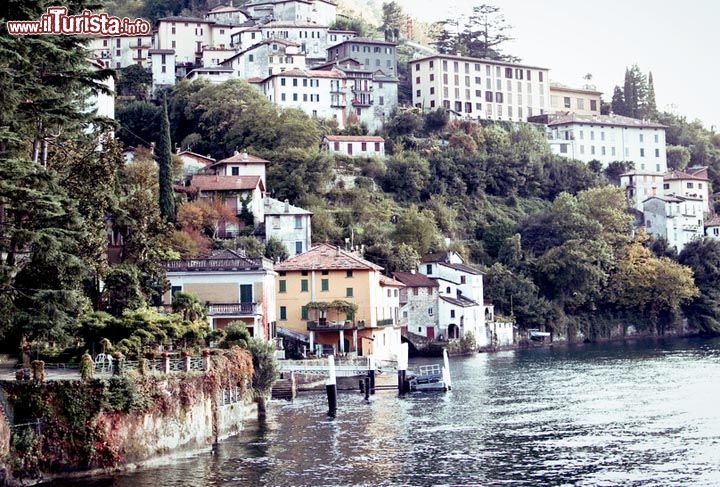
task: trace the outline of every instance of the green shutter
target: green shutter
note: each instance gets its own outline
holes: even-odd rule
[[[324,291],[329,291],[329,279],[322,279],[321,282],[321,290]]]
[[[281,306],[280,309],[280,320],[287,320],[286,306]]]
[[[279,292],[281,293],[285,293],[286,291],[286,280],[280,280],[279,283]]]
[[[303,279],[302,281],[301,279],[301,292],[308,292],[308,281],[307,279]]]
[[[346,297],[353,297],[353,288],[347,288],[346,291]]]
[[[308,309],[306,306],[302,306],[301,309],[301,319],[304,320],[308,320]]]

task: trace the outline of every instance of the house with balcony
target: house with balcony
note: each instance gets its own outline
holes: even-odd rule
[[[351,354],[359,356],[373,355],[381,359],[390,360],[396,359],[400,346],[400,323],[396,311],[389,308],[398,308],[400,284],[387,279],[383,283],[382,268],[353,253],[326,243],[321,243],[304,252],[276,265],[274,269],[278,272],[277,289],[277,306],[278,326],[306,337],[310,353],[324,353]],[[389,289],[392,296],[386,297]],[[395,293],[397,288],[398,294],[396,302]]]
[[[696,239],[702,239],[705,233],[704,216],[704,202],[700,197],[664,196],[653,196],[643,201],[643,209],[644,225],[647,232],[657,238],[665,238],[669,246],[675,248],[678,253],[682,251],[686,244]]]
[[[241,251],[223,250],[204,258],[162,261],[171,289],[164,294],[162,303],[166,309],[172,305],[172,296],[178,291],[195,294],[205,305],[208,319],[212,329],[222,328],[234,321],[241,321],[245,323],[253,337],[267,340],[274,335],[276,316],[276,304],[275,300],[276,274],[270,261],[264,258],[248,258]]]
[[[458,339],[470,332],[474,335],[478,347],[484,347],[491,344],[491,336],[485,324],[485,311],[483,293],[483,272],[473,266],[466,264],[459,254],[451,251],[425,255],[422,259],[418,267],[419,272],[436,281],[438,285],[438,317],[439,339]]]
[[[670,170],[663,175],[663,193],[666,195],[695,198],[701,198],[703,205],[703,211],[707,213],[712,211],[710,196],[710,181],[707,167],[699,167],[697,168],[689,168],[685,171],[675,170]]]

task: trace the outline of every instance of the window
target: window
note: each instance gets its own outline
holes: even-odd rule
[[[509,78],[511,79],[513,77],[512,68],[505,68],[505,78]]]
[[[501,92],[496,92],[495,95],[495,101],[498,103],[503,103],[503,93]]]
[[[352,278],[353,276],[353,271],[351,270],[347,270],[346,273],[346,278]]]
[[[430,307],[428,309],[428,314],[429,316],[433,316],[433,309],[434,308]]]
[[[171,296],[174,297],[177,293],[182,292],[182,286],[172,286],[171,289]]]
[[[580,98],[578,98],[577,101],[577,108],[583,110],[584,108],[584,99]]]
[[[660,150],[656,148],[655,151],[655,157],[660,157]]]
[[[640,133],[642,134],[639,134],[639,140],[640,142],[644,142],[644,134]]]
[[[591,111],[597,111],[597,101],[595,100],[590,100],[590,107]]]
[[[301,274],[303,276],[308,276],[309,274],[309,272],[307,271],[302,271]]]
[[[568,144],[560,144],[560,153],[565,154],[568,152]]]
[[[455,310],[450,310],[450,316],[451,318],[455,318]]]
[[[353,288],[349,287],[350,288],[346,288],[346,297],[353,297]]]
[[[295,225],[295,229],[302,229],[303,227],[302,217],[300,216],[295,216],[294,219]]]
[[[239,167],[235,166],[234,166],[232,167],[231,168],[231,175],[234,176],[239,176]]]
[[[461,284],[466,284],[466,276],[460,276],[460,280]]]
[[[325,292],[329,291],[329,279],[321,279],[321,291]]]
[[[365,142],[361,142],[361,150],[364,152],[368,151],[367,150],[367,143]]]
[[[279,280],[279,293],[286,293],[287,285],[287,284],[286,280]]]
[[[285,306],[281,306],[280,309],[280,320],[287,320],[287,310]]]
[[[374,148],[375,152],[379,152],[380,150],[380,144],[379,142],[375,142],[374,144]]]
[[[303,242],[301,241],[296,241],[295,244],[295,253],[297,254],[301,254],[303,251]]]
[[[640,157],[644,157],[645,153],[644,148],[641,148],[640,151]]]
[[[278,216],[274,216],[273,219],[273,228],[276,229],[280,229],[280,217]]]
[[[694,188],[694,184],[692,182],[688,182],[687,184],[687,188],[689,189],[693,189]]]
[[[254,62],[254,56],[253,54],[249,54],[248,57],[248,61],[250,62]]]
[[[416,296],[418,295],[418,288],[413,288],[413,295]]]
[[[654,141],[655,143],[659,143],[659,138],[658,134],[655,134],[654,137]]]
[[[301,292],[308,292],[309,288],[309,281],[306,279],[302,279],[301,282]]]
[[[306,306],[302,306],[301,309],[301,319],[304,320],[308,320],[308,309]]]
[[[432,266],[431,264],[427,264],[426,267],[426,273],[427,275],[431,275],[432,273]]]
[[[564,107],[567,108],[571,108],[571,98],[569,97],[564,97]]]
[[[450,294],[451,293],[451,289],[448,285],[448,287],[446,287],[446,294]]]

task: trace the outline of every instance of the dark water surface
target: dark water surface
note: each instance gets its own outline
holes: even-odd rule
[[[98,479],[53,485],[117,486],[128,487],[251,485],[289,486],[352,485],[447,485],[462,484],[499,485],[720,485],[720,340],[673,340],[503,352],[451,360],[454,390],[446,395],[414,395],[401,399],[391,392],[380,392],[366,405],[359,393],[341,393],[337,420],[327,420],[325,396],[303,395],[293,403],[271,403],[266,421],[249,423],[244,433],[217,446],[213,452],[175,461],[165,466],[119,475],[113,479]]]

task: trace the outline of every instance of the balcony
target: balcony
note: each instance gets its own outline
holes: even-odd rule
[[[172,261],[163,261],[161,264],[167,272],[181,272],[204,271],[236,271],[245,270],[247,271],[264,269],[264,259],[260,258],[245,258],[243,259],[192,259]]]
[[[226,304],[218,303],[207,304],[207,311],[209,316],[239,316],[244,315],[251,316],[257,314],[257,303],[228,303]]]
[[[370,106],[373,104],[372,99],[359,99],[355,98],[357,99],[353,99],[352,104],[354,106]]]
[[[394,321],[391,317],[390,319],[386,319],[380,320],[377,321],[377,326],[380,327],[390,326],[394,325]]]
[[[371,87],[363,89],[364,88],[352,87],[351,89],[352,93],[357,94],[370,94],[374,91],[372,85]]]
[[[366,324],[362,320],[355,322],[351,320],[332,320],[332,321],[320,318],[318,321],[307,321],[307,327],[308,331],[329,331],[350,330],[364,328]]]

